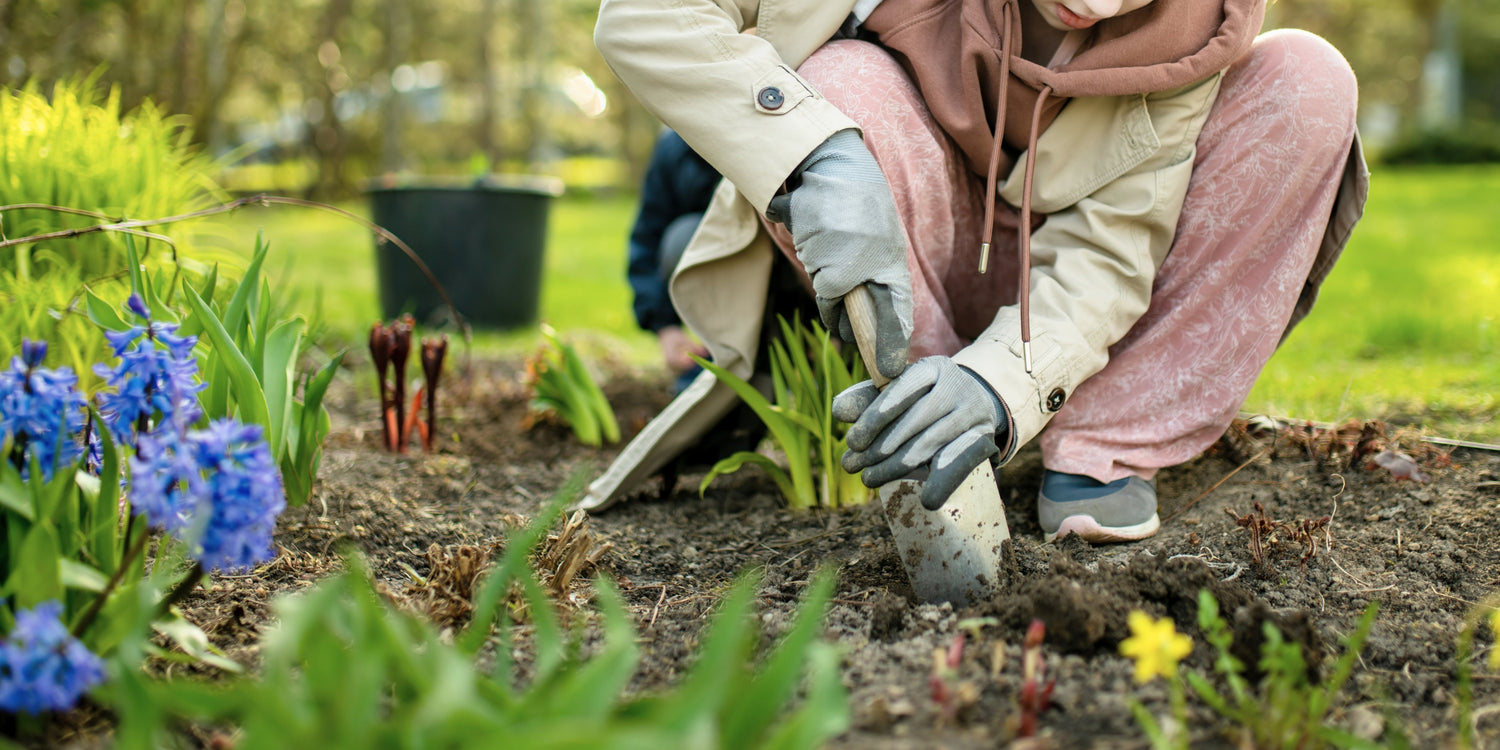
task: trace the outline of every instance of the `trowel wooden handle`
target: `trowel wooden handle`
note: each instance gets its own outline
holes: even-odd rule
[[[876,313],[873,299],[868,289],[862,283],[845,295],[844,300],[859,350],[871,379],[878,388],[883,388],[890,381],[879,373],[875,365],[876,359]]]

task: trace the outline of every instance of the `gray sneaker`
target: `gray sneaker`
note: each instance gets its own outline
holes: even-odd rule
[[[1155,534],[1159,527],[1154,483],[1132,476],[1105,484],[1086,476],[1061,473],[1047,470],[1038,497],[1038,515],[1047,543],[1073,532],[1091,543],[1103,543],[1133,541],[1147,538]]]

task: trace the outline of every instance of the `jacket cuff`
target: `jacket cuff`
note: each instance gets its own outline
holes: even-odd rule
[[[1009,412],[1011,430],[1007,445],[1001,445],[1000,465],[1009,462],[1021,446],[1035,438],[1061,408],[1073,391],[1068,369],[1062,360],[1059,347],[1043,340],[1045,333],[1033,338],[1032,347],[1035,356],[1031,373],[1026,372],[1017,310],[1013,307],[1001,309],[994,322],[974,343],[957,353],[953,358],[956,363],[973,371],[989,384]]]

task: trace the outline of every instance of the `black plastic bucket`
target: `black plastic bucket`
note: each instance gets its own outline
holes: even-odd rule
[[[402,182],[391,186],[373,185],[368,191],[373,221],[399,237],[421,257],[466,320],[477,327],[515,328],[537,321],[550,201],[562,193],[561,182],[547,178],[497,176],[465,184]],[[412,260],[393,243],[376,241],[376,254],[382,315],[388,320],[409,312],[420,322],[432,326],[451,317],[441,295]]]

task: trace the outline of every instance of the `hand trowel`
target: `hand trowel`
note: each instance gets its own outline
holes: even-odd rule
[[[919,479],[902,479],[882,486],[877,495],[911,585],[918,597],[927,602],[951,602],[955,606],[973,605],[994,595],[999,583],[1002,543],[1010,537],[1003,504],[989,460],[982,461],[938,510],[928,510],[921,504]],[[861,354],[866,362],[874,362],[875,310],[869,292],[862,284],[845,296],[844,300]],[[888,380],[871,367],[869,372],[876,386],[883,389]]]

